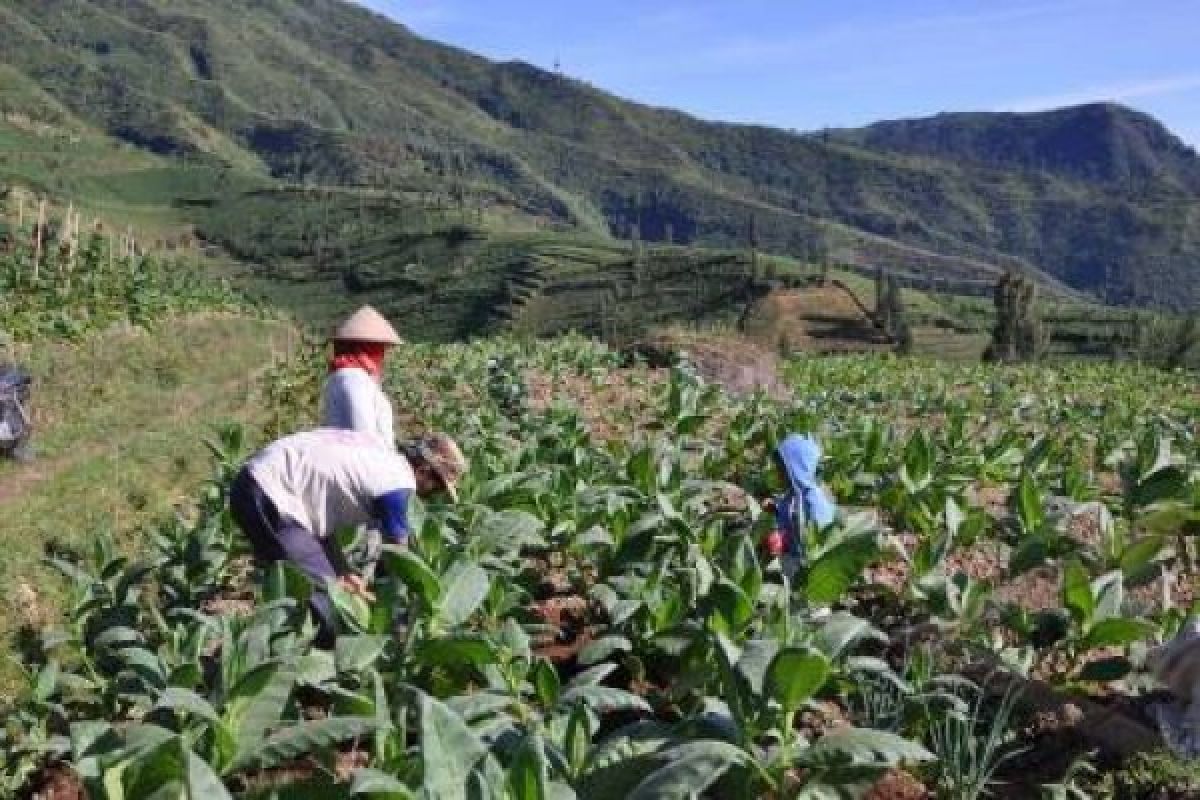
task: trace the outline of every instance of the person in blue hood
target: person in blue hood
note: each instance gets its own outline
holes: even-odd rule
[[[782,552],[794,559],[804,560],[805,533],[809,520],[822,528],[833,522],[837,507],[816,478],[822,451],[811,435],[790,434],[778,446],[774,455],[775,462],[787,490],[773,501],[779,534],[783,537]]]

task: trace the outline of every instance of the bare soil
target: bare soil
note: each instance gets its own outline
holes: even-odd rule
[[[894,769],[888,772],[873,785],[864,796],[864,800],[925,800],[932,797],[931,791],[912,775],[904,770]]]
[[[18,796],[32,800],[88,800],[88,796],[78,775],[67,766],[59,764],[47,767],[31,781],[30,788]]]
[[[272,769],[259,771],[243,776],[241,781],[249,792],[262,793],[282,789],[323,776],[334,783],[340,784],[349,783],[357,770],[364,768],[368,765],[370,757],[368,752],[355,746],[336,753],[332,771],[312,758],[304,758]]]
[[[596,379],[575,373],[566,373],[555,376],[532,368],[525,373],[529,404],[534,411],[544,411],[557,404],[564,405],[577,411],[591,436],[602,441],[612,441],[627,438],[630,431],[645,428],[650,420],[650,411],[655,405],[650,401],[653,394],[667,379],[666,371],[647,369],[613,369]]]
[[[686,354],[687,360],[706,381],[722,386],[728,392],[735,395],[745,395],[761,390],[778,399],[785,399],[790,393],[779,375],[779,358],[775,350],[765,346],[760,342],[735,333],[713,333],[674,328],[666,328],[653,333],[640,343],[634,345],[634,349],[660,359],[671,358],[679,354]]]
[[[534,642],[534,654],[547,659],[562,670],[569,673],[575,665],[580,651],[595,638],[598,628],[594,623],[596,615],[587,598],[577,595],[558,595],[535,603],[532,607],[533,612],[556,631],[552,634],[541,637]]]
[[[891,345],[877,328],[852,293],[843,286],[832,284],[822,287],[773,291],[747,311],[743,326],[747,335],[767,346],[785,351],[852,352],[875,349],[890,349]]]

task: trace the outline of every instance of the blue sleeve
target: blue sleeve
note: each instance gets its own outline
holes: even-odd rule
[[[809,518],[816,522],[819,528],[823,528],[831,524],[834,520],[836,512],[836,505],[823,489],[818,488],[805,492],[805,498],[806,511]]]
[[[402,489],[385,494],[375,499],[375,515],[381,523],[381,532],[387,541],[394,544],[400,544],[405,541],[409,533],[409,526],[407,518],[408,503],[412,493],[411,489]]]

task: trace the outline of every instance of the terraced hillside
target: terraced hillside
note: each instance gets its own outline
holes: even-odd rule
[[[869,310],[857,296],[842,283],[836,282],[826,286],[772,291],[747,309],[742,321],[747,335],[787,352],[800,350],[824,353],[882,351],[894,349],[894,341],[878,327]]]
[[[593,235],[726,247],[744,246],[753,237],[762,249],[802,258],[829,251],[845,262],[874,263],[954,277],[985,277],[1009,266],[1036,270],[1112,301],[1192,307],[1200,303],[1194,271],[1200,260],[1200,159],[1153,119],[1125,108],[1099,104],[1043,114],[948,115],[925,121],[880,124],[864,131],[800,135],[764,128],[716,124],[622,100],[578,81],[519,63],[498,64],[415,36],[400,25],[340,0],[247,3],[219,0],[13,0],[0,7],[0,68],[15,91],[0,92],[0,114],[18,113],[38,123],[49,115],[97,128],[139,149],[214,172],[289,182],[400,191],[516,226],[554,225]]]

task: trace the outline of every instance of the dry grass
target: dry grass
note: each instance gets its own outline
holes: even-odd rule
[[[286,330],[282,323],[229,316],[205,315],[177,320],[155,332],[118,328],[78,344],[47,343],[19,354],[35,376],[36,460],[30,465],[0,464],[0,533],[7,555],[0,567],[0,633],[10,634],[23,624],[35,625],[58,615],[62,586],[45,572],[40,562],[48,544],[69,548],[86,547],[98,531],[114,531],[122,547],[134,552],[140,526],[187,500],[212,467],[202,442],[219,422],[253,422],[264,414],[257,398],[257,373],[285,348]],[[8,664],[0,668],[0,696],[11,692],[14,675]]]
[[[744,322],[745,334],[764,345],[787,352],[804,351],[830,352],[890,349],[891,345],[883,338],[855,296],[843,286],[831,285],[823,287],[773,291],[747,311]]]

